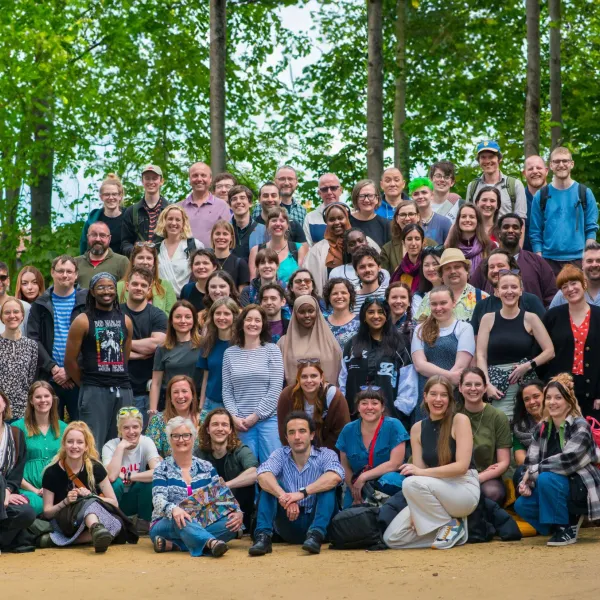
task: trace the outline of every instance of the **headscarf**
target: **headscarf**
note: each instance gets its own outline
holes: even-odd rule
[[[100,279],[108,279],[112,281],[116,287],[117,283],[116,278],[111,274],[107,272],[101,272],[96,274],[92,277],[89,285],[89,289],[92,290]]]
[[[343,236],[337,237],[331,232],[329,224],[328,226],[327,224],[324,237],[329,243],[329,247],[325,263],[326,267],[331,269],[344,264],[343,257]],[[327,214],[332,207],[339,207],[344,211],[346,218],[344,225],[344,231],[350,229],[351,225],[349,219],[350,212],[348,207],[344,204],[340,202],[336,202],[328,205],[323,211],[324,219],[326,220]]]
[[[286,381],[288,385],[295,383],[299,359],[319,359],[325,378],[326,382],[337,385],[341,364],[342,354],[340,346],[333,335],[322,314],[317,301],[311,295],[302,295],[297,298],[294,303],[292,315],[286,335],[281,338],[279,343],[283,356]],[[316,320],[314,326],[310,329],[305,328],[298,320],[297,312],[304,304],[309,304],[316,309]]]

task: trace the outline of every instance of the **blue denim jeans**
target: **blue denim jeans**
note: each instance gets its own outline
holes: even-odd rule
[[[402,490],[402,483],[405,478],[406,477],[397,472],[390,472],[383,475],[378,479],[370,482],[375,489],[390,496],[392,496]],[[344,509],[348,508],[353,505],[353,500],[351,492],[349,488],[346,488],[344,496],[343,505]]]
[[[258,422],[246,432],[238,432],[238,435],[243,444],[246,444],[261,463],[265,462],[273,452],[281,447],[279,435],[277,417],[273,416],[263,421]]]
[[[273,525],[279,534],[288,544],[302,544],[310,530],[315,530],[325,536],[330,522],[338,510],[336,495],[336,488],[316,494],[316,502],[311,513],[302,512],[295,521],[289,521],[286,512],[279,503],[276,497],[266,491],[261,491],[258,506],[256,533],[263,532],[271,535],[273,531]]]
[[[167,540],[172,542],[183,551],[188,551],[194,557],[198,557],[203,555],[204,548],[207,542],[212,539],[217,539],[227,542],[235,538],[238,535],[226,528],[227,518],[223,517],[210,525],[205,529],[195,522],[187,522],[182,530],[178,528],[173,519],[163,518],[158,521],[151,529],[149,534],[153,543],[157,536],[161,536]]]
[[[134,406],[141,412],[143,419],[143,430],[145,430],[148,424],[149,420],[148,410],[149,410],[149,394],[144,394],[142,395],[134,395],[133,400]]]
[[[530,524],[542,535],[549,535],[553,525],[565,526],[569,524],[568,500],[570,487],[568,477],[550,472],[543,472],[539,475],[535,486],[530,497],[520,496],[516,501],[514,506],[516,513]]]
[[[201,412],[200,418],[200,422],[203,423],[208,413],[217,408],[224,408],[224,403],[212,400],[206,396],[205,400],[204,405]]]

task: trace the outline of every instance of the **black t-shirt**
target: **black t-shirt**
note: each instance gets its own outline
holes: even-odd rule
[[[232,219],[232,224],[234,229],[236,244],[235,248],[232,251],[232,253],[248,262],[250,251],[250,238],[257,225],[257,221],[251,219],[249,223],[244,229],[237,226],[235,219]]]
[[[218,458],[212,456],[210,461],[213,465],[217,472],[219,476],[226,480],[225,471],[225,463],[227,455],[222,456],[224,457]]]
[[[151,337],[152,333],[157,332],[166,333],[167,327],[167,318],[164,312],[151,304],[147,304],[145,308],[141,311],[134,311],[127,306],[127,304],[122,304],[121,307],[122,312],[130,317],[133,323],[133,335],[132,340],[137,340]],[[152,373],[154,361],[154,355],[145,359],[130,359],[129,364],[129,374],[134,395],[143,395],[147,393],[147,381],[152,378]]]
[[[217,259],[221,269],[228,273],[234,281],[237,288],[241,285],[248,285],[250,281],[250,274],[247,261],[238,257],[231,253],[222,263],[221,259]]]
[[[58,504],[66,498],[69,491],[76,487],[70,480],[65,470],[57,463],[55,463],[44,471],[42,482],[42,487],[54,493],[54,504]],[[101,463],[93,461],[93,473],[95,481],[96,493],[100,492],[99,485],[107,476],[107,471]],[[89,489],[87,472],[84,466],[77,476],[88,490]]]
[[[368,221],[362,221],[351,215],[350,218],[350,223],[352,227],[356,227],[361,230],[364,234],[375,242],[382,248],[384,244],[391,240],[391,221],[378,215],[374,218]]]
[[[203,292],[199,291],[197,287],[195,282],[188,282],[183,288],[180,295],[181,299],[187,300],[195,307],[198,312],[206,308],[203,302],[205,295]]]
[[[82,383],[102,387],[115,387],[131,388],[127,363],[125,359],[125,347],[128,335],[124,314],[118,310],[103,311],[95,308],[91,315],[87,314],[89,323],[88,332],[84,338],[81,346],[82,366]]]
[[[99,215],[98,221],[106,223],[110,229],[111,239],[110,248],[117,254],[121,254],[121,235],[122,229],[123,213],[116,217],[109,217],[104,214],[104,210]]]

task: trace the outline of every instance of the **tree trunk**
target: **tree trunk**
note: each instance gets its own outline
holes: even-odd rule
[[[541,78],[540,59],[540,0],[526,0],[527,42],[527,82],[524,131],[524,147],[525,157],[539,154],[540,118],[540,82]]]
[[[397,73],[395,83],[394,118],[393,130],[394,140],[394,166],[400,170],[407,181],[410,177],[409,150],[409,140],[404,128],[406,117],[406,40],[407,0],[397,0],[396,5],[397,18],[396,25],[396,63]]]
[[[211,163],[213,174],[225,171],[225,74],[226,52],[226,0],[210,0],[210,129]]]
[[[549,0],[550,28],[550,94],[551,116],[551,148],[553,149],[562,143],[562,111],[561,88],[561,41],[560,24],[561,18],[560,14],[561,4],[560,0]]]
[[[31,223],[32,245],[37,243],[37,235],[51,226],[54,153],[52,140],[53,118],[53,112],[51,106],[51,92],[45,99],[33,100],[32,119],[34,132],[35,152],[31,162],[30,188],[31,192]]]
[[[368,76],[367,99],[367,170],[368,178],[378,182],[383,170],[383,63],[382,0],[367,0],[368,28]]]

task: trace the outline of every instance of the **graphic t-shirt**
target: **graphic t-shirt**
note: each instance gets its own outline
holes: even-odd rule
[[[127,472],[131,473],[148,471],[149,464],[154,458],[158,458],[159,454],[154,443],[151,438],[142,435],[137,446],[133,449],[124,451],[119,477],[123,480]],[[102,462],[105,467],[110,463],[121,439],[115,438],[106,443],[102,449]],[[125,491],[128,491],[129,486],[126,486]]]
[[[84,337],[81,349],[82,359],[82,383],[103,387],[116,387],[131,388],[127,364],[125,360],[125,346],[128,334],[124,314],[115,309],[107,311],[95,309],[92,314],[88,314],[89,326],[87,335]]]

